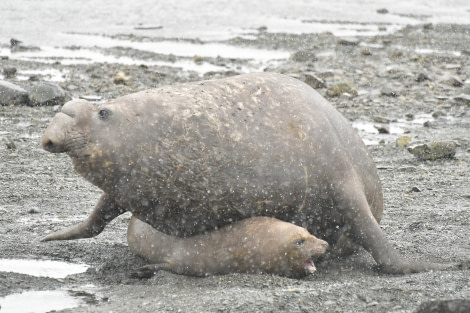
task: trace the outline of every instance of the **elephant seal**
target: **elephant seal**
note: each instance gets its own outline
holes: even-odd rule
[[[154,263],[140,268],[133,272],[133,276],[141,278],[150,277],[160,270],[165,270],[180,274],[199,276],[227,274],[235,272],[242,273],[265,273],[296,278],[300,278],[315,272],[316,268],[314,263],[326,250],[328,244],[312,235],[304,228],[269,217],[258,217],[248,218],[206,233],[185,238],[166,235],[156,230],[149,225],[132,216],[129,225],[127,235],[128,244],[131,251]]]
[[[185,237],[203,233],[246,218],[257,216],[269,216],[304,227],[312,234],[327,241],[331,246],[344,247],[357,243],[371,253],[381,270],[387,273],[405,273],[448,268],[448,265],[406,261],[391,245],[379,227],[383,209],[383,198],[381,185],[375,165],[361,139],[345,118],[315,90],[297,79],[274,73],[253,73],[219,80],[188,83],[143,91],[123,96],[97,107],[84,100],[74,100],[66,103],[53,119],[42,137],[42,145],[45,150],[55,153],[67,153],[71,158],[76,171],[104,192],[90,216],[79,224],[46,236],[43,241],[82,238],[96,236],[115,217],[127,211],[159,231],[172,236]]]

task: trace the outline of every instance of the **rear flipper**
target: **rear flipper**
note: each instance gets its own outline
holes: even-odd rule
[[[398,253],[389,242],[380,228],[378,223],[372,213],[363,191],[359,189],[351,188],[351,186],[362,186],[356,181],[351,182],[338,187],[341,192],[338,192],[342,197],[338,199],[337,207],[340,209],[346,225],[344,235],[362,246],[371,253],[376,262],[380,271],[384,273],[393,274],[402,274],[413,273],[436,270],[449,270],[462,268],[462,264],[441,264],[418,261],[412,261],[408,260]]]

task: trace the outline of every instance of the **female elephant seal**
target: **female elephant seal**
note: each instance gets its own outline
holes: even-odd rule
[[[202,233],[252,216],[269,216],[301,226],[333,245],[338,242],[348,245],[350,239],[370,252],[382,270],[389,273],[403,273],[445,268],[449,265],[408,262],[390,246],[378,224],[382,216],[383,202],[381,185],[376,168],[362,140],[344,117],[313,89],[296,79],[275,73],[254,73],[220,80],[189,83],[144,91],[121,97],[97,107],[84,100],[76,100],[66,103],[50,124],[41,140],[44,149],[56,153],[65,152],[71,157],[76,171],[104,191],[92,214],[82,223],[49,235],[43,240],[59,240],[89,237],[99,234],[108,222],[126,210],[164,234],[183,237]]]
[[[165,235],[133,216],[129,224],[127,237],[129,246],[132,251],[153,263],[136,270],[133,275],[141,278],[152,276],[157,270],[166,270],[181,274],[200,276],[223,274],[235,272],[244,273],[268,273],[297,278],[303,277],[316,271],[315,267],[313,262],[325,252],[328,244],[324,241],[313,236],[304,228],[269,217],[255,217],[242,220],[207,233],[184,238]]]

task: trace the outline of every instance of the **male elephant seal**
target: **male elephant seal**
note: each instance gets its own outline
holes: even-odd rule
[[[207,233],[184,238],[165,235],[133,216],[129,224],[127,237],[130,250],[154,263],[135,270],[133,274],[138,277],[149,277],[159,270],[166,270],[181,274],[200,276],[223,274],[235,272],[244,273],[267,273],[296,278],[300,278],[317,271],[313,262],[325,252],[328,244],[312,235],[304,228],[269,217],[255,217],[246,219]]]
[[[291,77],[272,73],[257,73],[237,76],[220,80],[189,83],[144,91],[121,97],[97,107],[84,100],[76,100],[66,103],[50,124],[41,141],[45,150],[56,153],[66,152],[71,158],[76,171],[104,192],[90,216],[82,223],[46,236],[44,240],[59,240],[89,237],[99,234],[112,219],[126,211],[160,231],[169,235],[184,237],[202,233],[252,216],[269,216],[304,227],[311,233],[333,245],[337,242],[348,243],[348,238],[367,249],[385,273],[403,273],[446,268],[447,265],[408,262],[392,248],[378,225],[382,216],[383,200],[381,185],[376,168],[361,139],[343,116],[339,113],[318,93],[307,85]]]

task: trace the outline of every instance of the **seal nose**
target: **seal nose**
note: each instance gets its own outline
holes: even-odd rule
[[[55,153],[67,152],[66,143],[67,140],[66,135],[79,117],[86,114],[93,105],[87,101],[83,100],[73,100],[75,101],[70,101],[64,104],[60,112],[56,114],[42,137],[42,147],[47,151]]]

